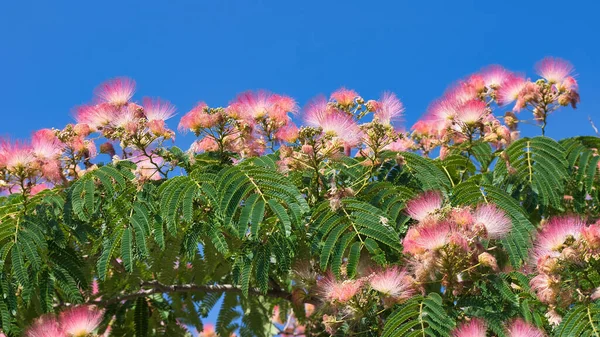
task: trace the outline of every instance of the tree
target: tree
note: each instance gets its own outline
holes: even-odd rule
[[[133,101],[134,81],[116,77],[97,88],[94,103],[77,108],[76,122],[61,129],[39,129],[28,142],[0,141],[0,277],[0,325],[7,336],[184,336],[192,326],[204,335],[281,336],[541,336],[600,336],[600,239],[598,177],[600,138],[581,136],[557,141],[544,136],[549,115],[570,104],[574,108],[580,99],[570,63],[549,57],[537,64],[540,77],[535,83],[499,66],[491,66],[455,83],[407,133],[394,128],[405,109],[394,93],[384,93],[379,100],[365,100],[352,90],[341,88],[328,99],[319,96],[300,110],[293,98],[264,91],[241,93],[225,108],[200,103],[180,119],[180,131],[192,131],[198,138],[187,152],[169,144],[176,134],[165,123],[176,111],[168,101],[145,98],[140,106]],[[530,110],[542,136],[519,139],[518,124],[526,121],[524,110]],[[202,324],[209,311],[220,311],[215,325]],[[502,117],[493,113],[508,110]]]

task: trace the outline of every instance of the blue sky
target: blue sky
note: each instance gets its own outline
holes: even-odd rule
[[[587,120],[589,114],[600,124],[600,45],[598,41],[600,4],[594,1],[342,1],[261,1],[255,0],[223,1],[30,1],[2,1],[0,7],[0,135],[25,138],[34,130],[45,127],[61,127],[72,120],[70,112],[74,106],[88,102],[96,85],[114,76],[130,76],[138,82],[138,99],[145,95],[166,98],[178,107],[179,117],[201,99],[214,106],[225,105],[240,91],[263,88],[293,96],[302,104],[317,94],[327,94],[341,86],[355,89],[366,98],[376,98],[384,89],[396,92],[406,106],[406,124],[410,126],[451,82],[486,65],[495,63],[532,75],[534,63],[545,56],[558,56],[570,61],[576,66],[582,102],[578,110],[564,109],[549,120],[548,136],[560,137],[594,133]],[[189,134],[177,143],[187,145],[192,140]],[[524,134],[540,133],[530,128]]]
[[[319,93],[327,94],[341,86],[353,87],[366,98],[378,97],[383,90],[395,91],[406,105],[406,124],[412,124],[451,81],[493,63],[533,75],[533,64],[544,56],[560,56],[575,64],[581,91],[582,102],[578,110],[565,109],[550,119],[548,135],[558,137],[593,133],[586,117],[600,112],[600,60],[597,39],[600,23],[596,16],[600,5],[593,1],[409,1],[222,1],[106,1],[3,1],[0,7],[0,109],[0,134],[26,138],[32,130],[50,126],[61,127],[72,120],[70,113],[73,106],[89,101],[94,86],[109,78],[123,75],[133,77],[138,83],[137,99],[145,95],[166,98],[178,107],[179,117],[201,99],[212,105],[224,105],[240,91],[262,88],[293,96],[302,104]],[[189,135],[177,142],[187,146],[191,139]],[[539,131],[525,128],[526,135]]]

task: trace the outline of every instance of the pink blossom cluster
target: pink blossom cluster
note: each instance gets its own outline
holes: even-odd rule
[[[431,283],[440,282],[448,291],[452,291],[455,295],[460,293],[465,284],[471,281],[477,273],[495,272],[499,271],[495,250],[486,249],[485,241],[502,239],[509,233],[512,227],[512,222],[505,212],[493,204],[481,204],[474,208],[470,207],[451,207],[445,204],[443,196],[440,191],[427,191],[407,202],[405,211],[407,215],[419,222],[408,230],[402,242],[405,254],[409,257],[409,268],[418,283],[423,285]]]
[[[82,305],[66,309],[57,317],[51,314],[48,314],[37,319],[34,323],[25,333],[25,337],[108,337],[110,332],[110,327],[102,335],[96,334],[96,330],[100,324],[102,320],[104,312],[93,306]]]
[[[544,332],[530,323],[528,323],[521,319],[517,319],[508,323],[505,329],[505,335],[508,337],[544,337],[546,336]],[[452,333],[452,337],[487,337],[486,333],[487,329],[485,321],[479,318],[472,318],[469,320],[464,322],[454,329]]]
[[[595,300],[600,298],[600,287],[595,288],[585,281],[585,278],[581,280],[572,277],[572,271],[594,269],[600,260],[600,222],[589,225],[579,217],[574,215],[553,217],[544,222],[536,237],[531,256],[531,265],[537,274],[531,281],[530,285],[542,302],[549,305],[549,311],[547,315],[556,324],[561,321],[555,309],[566,308],[573,303],[588,299]]]
[[[328,333],[334,334],[344,320],[351,319],[358,314],[353,310],[362,304],[373,300],[377,302],[382,306],[387,308],[404,301],[417,294],[414,278],[406,270],[396,266],[389,266],[389,267],[377,270],[357,279],[337,279],[331,274],[323,278],[318,281],[319,292],[321,297],[328,306],[329,311],[322,316],[322,323]]]

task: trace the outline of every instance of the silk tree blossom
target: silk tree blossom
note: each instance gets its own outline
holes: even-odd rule
[[[561,217],[553,217],[544,225],[537,235],[535,241],[533,254],[534,262],[539,263],[544,257],[556,257],[560,256],[561,252],[568,240],[577,240],[581,235],[584,228],[585,224],[578,216],[563,216]]]
[[[394,93],[390,92],[385,92],[377,103],[376,108],[374,113],[374,117],[380,122],[384,124],[390,124],[394,121],[399,120],[403,115],[405,109],[401,101],[397,97]]]
[[[346,146],[353,147],[359,144],[362,136],[360,128],[354,120],[349,116],[341,112],[334,112],[325,116],[320,120],[316,126],[320,127],[325,135],[341,141]]]
[[[545,337],[546,335],[539,329],[531,324],[526,322],[520,318],[515,320],[508,326],[507,331],[507,337]]]
[[[308,126],[318,127],[323,120],[329,115],[338,112],[335,108],[328,104],[327,99],[323,96],[317,96],[308,102],[303,109],[304,115],[304,120]]]
[[[165,121],[169,119],[175,115],[175,107],[168,101],[162,100],[159,98],[153,99],[146,97],[143,100],[143,111],[145,116],[148,121]]]
[[[332,93],[330,99],[335,101],[337,103],[342,106],[349,106],[354,104],[355,100],[356,99],[360,97],[358,93],[356,91],[348,89],[347,89],[343,87],[339,89]]]
[[[110,124],[115,117],[116,113],[116,109],[111,105],[107,103],[104,103],[96,105],[84,105],[76,108],[75,119],[78,124],[86,124],[94,131],[105,126]]]
[[[386,296],[390,296],[396,300],[403,300],[409,298],[415,294],[415,292],[412,286],[414,281],[405,270],[400,270],[397,266],[393,266],[375,273],[369,278],[369,283],[372,288]]]
[[[48,314],[37,319],[29,329],[25,333],[25,337],[66,337],[66,334],[60,326],[58,321],[53,317]]]
[[[485,321],[479,318],[471,318],[470,321],[461,323],[459,326],[454,329],[452,333],[452,337],[486,337],[486,330],[487,330],[486,326]]]
[[[459,123],[466,125],[473,125],[482,122],[488,111],[486,103],[479,100],[471,100],[461,105],[457,110],[456,119]]]
[[[178,126],[179,130],[184,131],[190,130],[196,133],[200,132],[201,129],[206,129],[211,128],[217,125],[222,118],[221,114],[215,114],[217,113],[209,114],[207,111],[208,105],[204,102],[200,102],[191,110],[182,117]]]
[[[449,244],[452,236],[455,232],[453,226],[447,222],[439,222],[432,220],[409,229],[402,243],[404,252],[415,255],[420,254],[426,251],[430,251],[435,250]]]
[[[55,159],[61,156],[63,150],[63,146],[60,141],[56,136],[54,131],[50,129],[42,129],[35,132],[32,137],[32,146],[34,155],[39,159]]]
[[[520,93],[526,85],[528,81],[522,77],[515,75],[511,75],[505,82],[498,91],[496,99],[498,104],[502,106],[507,105],[515,101],[519,98]]]
[[[10,171],[20,171],[28,168],[36,162],[33,148],[28,144],[18,141],[12,142],[4,140],[0,144],[0,165],[6,167]]]
[[[60,323],[63,330],[68,336],[77,337],[86,337],[97,329],[102,320],[104,312],[94,306],[82,305],[67,309],[60,314]]]
[[[481,70],[481,75],[487,87],[497,89],[503,85],[511,76],[511,72],[499,65],[491,65]]]
[[[493,204],[482,204],[477,207],[473,215],[473,219],[476,229],[484,229],[484,236],[493,239],[503,239],[511,231],[512,223],[511,219],[507,216],[505,212]]]
[[[119,77],[107,81],[103,83],[95,89],[95,94],[100,101],[108,103],[117,106],[121,106],[127,104],[132,97],[135,91],[135,81],[129,78],[125,77]]]
[[[572,64],[565,60],[558,58],[550,57],[546,57],[536,64],[536,69],[537,73],[548,81],[548,82],[553,84],[560,83],[568,77],[572,73],[574,69]]]
[[[261,90],[256,92],[248,91],[238,95],[234,101],[230,105],[229,109],[233,115],[247,121],[248,123],[253,124],[259,119],[269,117],[273,120],[282,124],[286,123],[288,118],[287,113],[294,113],[298,111],[296,103],[291,97],[282,95],[274,94],[264,90]]]
[[[406,213],[412,218],[419,221],[425,220],[425,219],[433,214],[441,208],[443,203],[443,198],[440,191],[429,190],[425,192],[414,198],[408,201],[406,205]]]
[[[336,280],[334,276],[330,274],[319,282],[322,296],[328,301],[333,302],[345,303],[352,299],[359,291],[363,285],[363,280],[348,280],[340,281]]]

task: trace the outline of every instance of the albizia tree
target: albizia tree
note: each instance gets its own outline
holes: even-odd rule
[[[0,324],[4,335],[36,337],[133,336],[187,336],[195,328],[204,336],[440,336],[473,337],[600,336],[600,260],[599,137],[577,137],[557,141],[544,136],[551,114],[580,102],[572,65],[561,59],[547,58],[538,63],[536,80],[494,65],[454,83],[408,132],[399,126],[405,107],[394,93],[385,92],[379,99],[366,100],[353,90],[342,88],[327,97],[316,97],[301,109],[293,98],[265,91],[241,93],[225,107],[214,107],[202,102],[181,117],[178,129],[198,137],[186,151],[172,145],[176,134],[165,122],[176,115],[174,106],[162,99],[133,100],[135,82],[121,77],[98,86],[92,103],[76,108],[75,122],[61,129],[40,129],[27,141],[0,139]],[[518,125],[523,122],[540,126],[539,136],[520,139]],[[203,322],[212,309],[219,311],[216,322]]]

